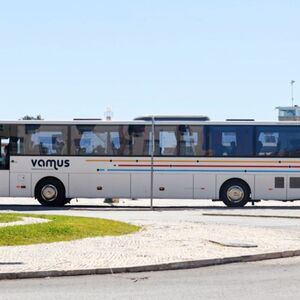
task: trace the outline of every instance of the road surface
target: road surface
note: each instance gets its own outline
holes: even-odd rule
[[[170,299],[175,300],[190,299],[228,299],[232,300],[263,299],[287,299],[291,300],[300,298],[300,258],[287,258],[289,259],[274,260],[259,262],[227,265],[187,270],[145,273],[70,277],[51,278],[45,279],[0,281],[0,299],[14,300],[23,299],[39,300],[56,299],[81,299],[146,299]]]

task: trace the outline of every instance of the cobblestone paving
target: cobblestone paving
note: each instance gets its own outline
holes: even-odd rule
[[[90,238],[68,242],[11,247],[0,247],[0,273],[11,272],[47,270],[61,270],[135,266],[164,263],[224,257],[300,249],[300,232],[295,230],[288,230],[218,224],[206,224],[202,222],[153,223],[144,221],[137,221],[133,223],[144,226],[138,233],[116,237],[108,237]],[[244,243],[257,245],[257,247],[248,249],[226,247],[209,242],[212,240],[224,243]]]

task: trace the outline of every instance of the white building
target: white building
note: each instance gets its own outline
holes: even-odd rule
[[[281,121],[300,121],[300,107],[297,105],[293,106],[277,107],[275,108],[278,109],[278,120]]]

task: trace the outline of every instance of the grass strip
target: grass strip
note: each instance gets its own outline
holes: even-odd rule
[[[21,221],[22,219],[22,217],[19,217],[19,216],[8,213],[6,214],[0,214],[0,223],[8,223],[12,222]]]
[[[115,236],[132,233],[138,231],[141,227],[122,222],[104,219],[81,217],[50,215],[28,214],[0,214],[0,217],[6,218],[7,217],[32,217],[46,219],[50,222],[45,223],[22,225],[4,227],[0,227],[0,246],[6,246],[25,245],[43,243],[50,243],[63,241],[67,241],[91,237]]]

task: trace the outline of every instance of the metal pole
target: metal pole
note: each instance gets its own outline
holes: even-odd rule
[[[152,124],[151,139],[152,143],[151,156],[151,175],[150,198],[150,206],[153,211],[153,198],[154,180],[154,161],[155,143],[155,134],[154,130],[155,130],[154,120],[154,116],[152,116]]]
[[[293,80],[291,80],[291,94],[292,106],[294,106],[294,99],[293,88],[293,84],[296,82]]]

